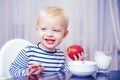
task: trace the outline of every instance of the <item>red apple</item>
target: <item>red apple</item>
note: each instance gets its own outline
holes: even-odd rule
[[[74,56],[73,58],[74,54],[77,58],[79,53],[81,54],[81,52],[84,52],[83,48],[81,46],[77,45],[72,45],[67,48],[67,53],[69,57],[73,60],[74,60]]]

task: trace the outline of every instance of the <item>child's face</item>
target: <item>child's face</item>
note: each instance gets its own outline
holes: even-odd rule
[[[39,21],[39,25],[36,29],[38,35],[41,43],[40,46],[45,49],[50,51],[54,51],[56,46],[58,46],[61,42],[66,36],[68,33],[67,29],[66,24],[65,18],[63,16],[59,15],[59,16],[52,17],[50,16],[46,16],[42,17]]]

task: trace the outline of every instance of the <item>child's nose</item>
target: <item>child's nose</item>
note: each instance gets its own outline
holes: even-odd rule
[[[53,34],[51,30],[50,30],[47,32],[47,36],[51,37],[52,35],[53,37]]]

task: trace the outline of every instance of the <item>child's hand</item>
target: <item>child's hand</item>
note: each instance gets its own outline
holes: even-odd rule
[[[79,52],[78,57],[74,55],[74,60],[77,61],[82,61],[88,57],[88,54],[81,53],[81,55]]]
[[[37,64],[34,64],[28,67],[28,75],[36,75],[40,74],[40,72],[44,70],[44,67],[39,67],[41,66],[40,63],[35,63]]]

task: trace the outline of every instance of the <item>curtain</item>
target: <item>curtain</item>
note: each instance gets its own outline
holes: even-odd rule
[[[110,0],[109,3],[110,10],[110,14],[112,19],[111,18],[112,22],[113,32],[115,37],[116,43],[119,49],[120,49],[120,27],[119,14],[120,14],[119,11],[118,1],[116,0]]]
[[[120,69],[120,14],[119,10],[120,8],[119,4],[119,0],[118,1],[116,0],[110,0],[109,2],[109,6],[111,18],[112,26],[113,32],[115,39],[116,45],[118,49],[116,53],[118,52],[119,53],[115,56],[118,56],[118,69]]]
[[[112,64],[112,69],[118,69],[118,56],[117,52],[119,48],[120,50],[120,31],[118,15],[118,7],[117,0],[0,0],[0,36],[1,38],[0,43],[0,47],[7,41],[14,38],[23,38],[30,41],[34,43],[37,43],[38,41],[35,30],[37,17],[39,13],[40,10],[46,6],[53,5],[61,7],[66,11],[68,15],[70,20],[69,25],[69,33],[68,35],[58,47],[59,47],[65,52],[66,52],[66,48],[70,45],[75,44],[81,45],[84,49],[84,52],[88,54],[89,54],[88,60],[94,60],[93,56],[96,49],[97,50],[102,50],[100,51],[108,50],[112,52],[113,53],[113,57]]]

